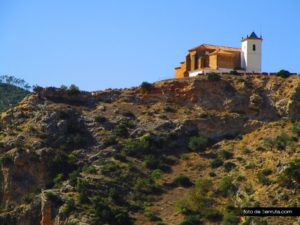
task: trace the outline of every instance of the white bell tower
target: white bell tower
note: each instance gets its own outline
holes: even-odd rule
[[[241,67],[247,72],[261,72],[261,66],[262,46],[262,37],[259,38],[253,31],[251,35],[246,37],[247,38],[242,38],[241,43],[242,41],[241,56]]]

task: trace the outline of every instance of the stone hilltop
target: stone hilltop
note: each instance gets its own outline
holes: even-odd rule
[[[294,121],[300,118],[300,76],[291,76],[285,79],[277,76],[251,75],[244,76],[222,75],[220,81],[210,81],[204,76],[186,79],[168,80],[126,89],[111,89],[94,92],[80,92],[51,88],[39,88],[15,107],[1,114],[1,172],[0,199],[2,207],[0,215],[0,225],[25,225],[40,224],[44,225],[81,224],[155,224],[151,219],[151,215],[155,215],[166,224],[178,224],[184,220],[184,214],[179,214],[176,205],[193,187],[175,187],[170,184],[178,176],[184,174],[194,183],[200,179],[211,179],[216,187],[226,175],[232,177],[234,188],[230,195],[219,198],[216,190],[213,206],[221,213],[214,223],[208,216],[202,218],[204,224],[219,224],[226,216],[225,205],[230,203],[236,206],[259,203],[266,206],[274,206],[273,198],[277,201],[275,206],[286,206],[299,203],[297,192],[300,184],[293,181],[290,187],[282,186],[277,181],[292,159],[299,158],[299,142],[293,131]],[[230,161],[234,167],[228,171],[221,167],[211,168],[211,162],[217,158],[220,151],[226,149],[232,152],[233,156]],[[204,152],[190,149],[188,140],[196,134],[208,138],[207,148]],[[276,144],[270,148],[266,144],[265,138],[277,138],[283,132],[291,136],[284,150],[277,149]],[[273,171],[269,185],[261,184],[255,174],[265,168]],[[270,224],[275,224],[279,221],[289,225],[295,223],[298,218],[262,218]],[[156,168],[162,171],[159,179],[153,178],[153,172]],[[108,219],[101,213],[104,209],[111,213]],[[213,171],[216,176],[209,176]]]

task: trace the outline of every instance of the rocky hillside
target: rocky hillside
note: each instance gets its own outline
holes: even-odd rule
[[[127,89],[111,89],[91,93],[50,88],[36,88],[35,93],[28,96],[18,105],[2,114],[0,138],[1,159],[0,181],[1,225],[95,225],[106,224],[115,225],[144,224],[168,225],[219,224],[227,225],[242,224],[297,224],[297,217],[271,217],[259,218],[241,217],[235,208],[249,206],[300,206],[300,123],[296,121],[300,118],[300,78],[294,75],[284,79],[276,76],[243,76],[223,75],[220,80],[210,80],[205,76],[189,79],[163,81],[152,84],[144,83],[139,87]]]

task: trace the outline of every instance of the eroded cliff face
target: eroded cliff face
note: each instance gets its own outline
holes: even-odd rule
[[[141,140],[146,137],[170,134],[173,138],[172,142],[156,144],[154,148],[162,154],[177,154],[187,149],[188,137],[196,133],[208,137],[211,143],[216,143],[225,139],[232,138],[252,132],[270,122],[299,118],[300,96],[299,76],[292,76],[286,79],[274,76],[235,76],[227,75],[222,77],[220,81],[208,81],[205,76],[191,79],[161,81],[153,84],[150,88],[113,89],[91,93],[87,92],[71,92],[54,88],[38,89],[36,93],[29,96],[17,106],[2,114],[1,127],[1,167],[0,171],[1,183],[0,187],[2,211],[0,215],[0,224],[23,224],[61,225],[70,222],[88,224],[95,219],[76,200],[82,191],[79,186],[78,180],[88,179],[89,183],[86,188],[92,193],[107,197],[109,193],[98,186],[105,185],[119,189],[118,185],[104,180],[101,174],[105,174],[104,170],[98,174],[89,174],[81,169],[96,163],[95,170],[101,167],[103,160],[126,147],[129,140]],[[75,212],[67,212],[66,207],[72,207],[66,203],[69,198],[75,199]],[[129,195],[131,186],[122,187],[123,196]],[[80,175],[74,180],[72,176],[77,171]],[[146,170],[140,173],[150,173]]]
[[[49,161],[53,156],[48,150],[44,148],[39,150],[35,152],[30,152],[23,149],[12,149],[6,153],[6,159],[2,161],[2,177],[3,181],[2,192],[2,203],[7,206],[21,201],[24,194],[36,192],[46,188],[51,182],[49,173],[47,165]]]

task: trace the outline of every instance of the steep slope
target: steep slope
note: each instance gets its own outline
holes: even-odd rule
[[[246,221],[250,225],[252,218],[239,218],[233,207],[260,205],[265,206],[282,206],[299,205],[299,190],[300,186],[298,170],[300,124],[296,122],[299,117],[300,93],[299,77],[293,76],[286,79],[274,76],[237,76],[225,75],[218,81],[208,81],[206,76],[190,79],[160,81],[154,84],[144,84],[140,87],[128,89],[112,89],[90,93],[49,88],[36,88],[35,93],[26,97],[20,104],[2,114],[0,139],[1,157],[1,205],[0,224],[40,224],[44,225],[53,224],[180,224],[184,219],[194,224],[236,224]],[[298,218],[276,218],[256,219],[256,224],[293,224]]]

